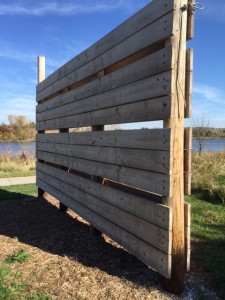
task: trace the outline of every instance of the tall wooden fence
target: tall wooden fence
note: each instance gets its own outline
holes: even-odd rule
[[[44,75],[41,67],[43,58],[39,57],[39,83],[37,87],[37,182],[40,197],[46,191],[86,220],[95,228],[109,236],[142,261],[153,268],[165,277],[165,287],[175,293],[179,293],[183,290],[185,267],[189,268],[190,238],[190,207],[184,204],[184,191],[190,194],[190,167],[191,131],[183,127],[184,117],[190,117],[191,97],[192,51],[186,51],[186,39],[192,37],[193,27],[192,7],[185,7],[185,0],[155,0],[100,40],[60,68],[44,80]],[[159,129],[122,130],[104,131],[104,125],[148,121],[164,120],[164,127]],[[72,132],[72,128],[86,127],[91,125],[92,131],[84,132]]]

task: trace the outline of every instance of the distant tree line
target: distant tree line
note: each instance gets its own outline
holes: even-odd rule
[[[0,123],[0,141],[3,142],[20,142],[31,141],[35,140],[36,131],[35,128],[35,123],[27,120],[25,116],[19,116],[9,115],[8,118],[8,125],[3,123]]]

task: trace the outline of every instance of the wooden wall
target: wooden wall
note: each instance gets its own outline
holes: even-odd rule
[[[37,85],[37,174],[37,184],[40,190],[48,192],[66,206],[72,209],[96,228],[106,234],[144,262],[167,278],[171,277],[172,256],[173,208],[168,205],[163,205],[164,198],[173,198],[174,158],[180,153],[174,153],[174,135],[177,131],[173,128],[104,131],[104,125],[173,119],[177,118],[175,110],[177,87],[175,83],[177,76],[177,61],[176,50],[173,44],[168,43],[169,39],[180,34],[180,30],[177,25],[177,19],[181,14],[182,1],[168,0],[155,0],[89,48],[74,58]],[[185,94],[188,101],[184,113],[190,117],[191,79],[186,80]],[[182,158],[181,172],[185,164],[185,174],[190,174],[190,152],[185,150],[186,164]],[[70,128],[89,127],[93,130],[88,132],[71,132]],[[190,176],[182,175],[186,182],[186,193],[190,192]],[[191,63],[187,64],[187,73],[191,75]],[[175,138],[184,141],[184,133]],[[191,62],[191,54],[187,53],[187,61]],[[186,67],[186,59],[182,63]],[[190,142],[186,146],[190,149]]]

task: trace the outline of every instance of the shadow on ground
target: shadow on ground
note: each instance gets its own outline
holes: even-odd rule
[[[124,250],[117,247],[100,236],[92,236],[89,231],[89,225],[81,222],[67,213],[63,213],[59,211],[58,207],[53,205],[45,200],[40,198],[28,197],[30,198],[20,201],[6,201],[0,202],[0,234],[10,237],[17,237],[20,242],[36,247],[50,253],[62,256],[67,256],[81,263],[86,266],[92,267],[96,267],[105,272],[111,275],[126,279],[139,285],[148,286],[154,282],[154,284],[159,283],[159,275],[155,272],[143,264],[137,259]],[[12,200],[13,195],[10,192]]]

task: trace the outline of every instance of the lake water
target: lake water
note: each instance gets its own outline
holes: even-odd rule
[[[216,152],[225,151],[225,139],[209,139],[211,140],[206,140],[204,141],[205,143],[203,150],[203,151]],[[199,147],[198,146],[198,141],[193,139],[192,148],[194,152],[198,152]]]
[[[0,143],[0,152],[9,151],[15,153],[19,153],[23,151],[30,154],[30,155],[35,156],[35,152],[36,148],[35,146],[36,144],[35,142],[31,142],[29,143]],[[206,140],[206,142],[203,151],[217,152],[218,151],[225,151],[225,139],[213,139],[209,140]],[[193,140],[193,150],[194,152],[198,152],[198,142],[197,140]]]
[[[17,153],[21,153],[23,151],[30,154],[30,155],[34,157],[35,156],[36,146],[36,142],[30,142],[28,143],[0,143],[0,152],[10,151],[11,152],[16,154]]]

